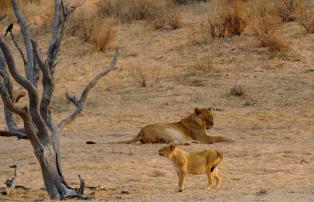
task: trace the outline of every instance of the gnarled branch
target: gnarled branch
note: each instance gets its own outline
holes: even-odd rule
[[[23,37],[26,50],[27,58],[27,63],[25,67],[25,71],[27,79],[31,81],[32,84],[36,86],[37,80],[37,75],[34,63],[33,46],[32,48],[31,38],[28,32],[27,28],[27,24],[25,19],[18,5],[17,0],[12,0],[12,6],[16,17],[20,26],[22,35]]]
[[[67,93],[66,94],[67,99],[75,105],[76,109],[72,112],[64,119],[58,124],[58,126],[60,129],[64,127],[66,125],[72,122],[76,117],[83,109],[87,96],[90,91],[96,84],[99,80],[113,69],[117,62],[119,53],[118,49],[117,49],[110,65],[108,66],[100,72],[91,80],[89,82],[83,91],[79,100],[76,99],[75,96],[72,96]]]
[[[25,67],[27,64],[27,62],[24,54],[22,50],[19,46],[17,41],[13,33],[12,32],[11,30],[10,35],[14,44],[19,52],[24,64]]]

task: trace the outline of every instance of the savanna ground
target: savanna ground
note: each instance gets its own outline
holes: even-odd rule
[[[246,31],[238,36],[211,39],[209,43],[193,45],[190,37],[191,31],[207,20],[210,3],[175,5],[181,15],[182,26],[178,29],[167,28],[153,29],[147,21],[113,22],[112,31],[115,35],[113,44],[103,52],[96,52],[92,45],[68,34],[65,39],[56,73],[56,92],[53,102],[52,109],[55,113],[54,119],[61,119],[73,106],[65,101],[64,92],[69,91],[78,95],[92,76],[109,63],[115,47],[119,47],[120,55],[117,67],[107,76],[100,81],[89,97],[84,113],[62,132],[61,144],[63,171],[70,185],[79,186],[78,174],[84,178],[87,186],[102,186],[101,190],[95,193],[96,200],[113,201],[314,201],[314,35],[306,33],[303,27],[294,21],[283,23],[279,26],[277,31],[288,45],[289,49],[275,54],[266,47],[260,47],[258,41]],[[207,180],[206,176],[188,176],[184,192],[176,193],[177,177],[173,167],[169,161],[158,156],[158,150],[164,145],[120,144],[107,144],[105,143],[133,138],[144,125],[159,122],[174,122],[193,111],[193,107],[208,107],[209,105],[223,110],[214,114],[215,124],[213,128],[207,131],[209,135],[222,135],[234,139],[235,143],[222,143],[211,145],[200,145],[182,146],[189,151],[196,151],[208,148],[223,150],[225,159],[221,165],[221,170],[224,176],[222,187],[218,190],[210,191],[206,189]],[[6,196],[0,196],[0,201],[41,200],[49,200],[45,191],[39,166],[28,141],[11,138],[0,138],[0,183],[13,175],[9,165],[16,164],[18,168],[17,184],[31,187],[29,191],[14,190]],[[49,33],[34,33],[41,47],[48,45]],[[94,1],[88,1],[81,9],[85,9],[89,12],[95,9]],[[147,82],[145,87],[139,82],[140,78],[135,70],[143,72]],[[230,93],[231,88],[241,88],[243,95],[235,96]],[[3,111],[1,111],[1,128],[5,127]],[[8,25],[1,21],[2,34]],[[89,140],[97,141],[95,145],[84,144]],[[18,58],[18,53],[14,49],[14,55]],[[87,188],[86,193],[94,191]]]

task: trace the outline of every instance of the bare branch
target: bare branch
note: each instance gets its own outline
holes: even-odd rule
[[[31,38],[28,32],[27,28],[27,24],[25,19],[18,5],[17,0],[12,0],[12,6],[16,17],[20,26],[22,35],[23,35],[24,43],[26,48],[27,60],[27,65],[25,66],[25,70],[27,79],[29,79],[33,85],[36,85],[37,81],[36,71],[34,63],[33,46],[32,48]]]
[[[13,78],[28,91],[29,99],[30,113],[32,118],[38,129],[40,136],[44,136],[48,134],[48,130],[43,119],[42,118],[39,113],[39,97],[37,92],[35,88],[32,83],[23,77],[17,70],[11,53],[7,45],[3,39],[4,38],[0,37],[0,47],[6,60],[9,71]],[[18,112],[16,112],[10,109],[8,109],[16,113]],[[2,84],[2,86],[5,91],[5,88]],[[10,99],[8,100],[12,103]]]
[[[93,79],[89,81],[89,82],[83,91],[79,100],[75,99],[72,99],[75,97],[68,94],[67,95],[68,100],[75,104],[76,109],[72,112],[64,119],[58,124],[58,126],[60,129],[64,127],[66,125],[72,122],[76,117],[82,111],[89,92],[95,86],[99,80],[113,69],[117,62],[119,53],[117,49],[110,65],[97,74],[96,75]]]
[[[43,78],[42,82],[44,91],[43,89],[42,97],[40,105],[40,111],[41,115],[45,121],[47,125],[51,128],[52,123],[51,122],[50,112],[49,107],[51,101],[51,97],[53,93],[54,87],[54,82],[53,82],[51,74],[46,64],[45,62],[44,64],[42,57],[39,52],[37,42],[33,40],[32,41],[34,53],[35,58],[42,72]]]
[[[26,62],[25,56],[21,48],[20,48],[14,35],[12,32],[12,30],[10,33],[12,40],[14,44],[18,50],[22,58],[24,65],[25,67],[27,64],[27,60]]]
[[[24,133],[22,133],[18,131],[6,131],[0,130],[0,136],[5,137],[17,137],[19,139],[27,139],[27,135]]]
[[[55,64],[59,51],[60,51],[61,43],[64,38],[65,28],[71,13],[71,7],[69,1],[65,9],[63,6],[63,2],[60,0],[55,0],[55,15],[53,24],[52,29],[52,35],[48,51],[48,56],[46,60],[46,63],[51,72],[53,76]]]

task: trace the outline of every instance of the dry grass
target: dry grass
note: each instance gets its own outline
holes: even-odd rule
[[[11,0],[0,0],[0,11],[1,15],[10,14],[12,13]],[[31,4],[35,3],[33,4],[38,4],[42,1],[40,0],[20,0],[20,4],[23,6],[29,4],[29,3]]]
[[[178,4],[182,4],[197,3],[204,2],[208,2],[211,0],[172,0],[174,3]]]
[[[138,84],[141,87],[154,87],[158,84],[160,83],[162,77],[160,72],[159,69],[158,69],[154,67],[150,67],[137,62],[129,64],[131,68],[130,71],[131,76],[133,79],[134,83]]]
[[[273,11],[275,15],[276,15],[280,18],[282,22],[287,22],[295,20],[295,15],[300,5],[300,0],[276,0],[274,3]]]
[[[252,16],[251,27],[252,32],[254,37],[260,42],[261,47],[267,47],[273,53],[279,52],[287,50],[287,45],[282,36],[280,35],[276,32],[278,28],[281,24],[281,19],[276,14],[275,16],[271,5],[268,1],[261,1],[257,3],[256,4],[253,11],[254,15]]]
[[[245,93],[242,86],[240,85],[237,85],[233,86],[230,90],[230,94],[235,97],[240,97],[244,95],[245,95]]]
[[[237,35],[239,35],[243,32],[246,27],[248,23],[248,12],[242,1],[238,0],[220,0],[216,9],[210,13],[214,13],[214,15],[210,15],[209,18],[209,23],[211,35],[213,37],[229,37]]]
[[[67,32],[72,36],[78,37],[82,41],[91,43],[96,51],[98,51],[105,52],[107,49],[111,47],[114,40],[115,35],[112,29],[112,23],[110,19],[105,18],[101,18],[95,15],[84,15],[83,12],[85,11],[82,11],[73,15],[68,27]]]
[[[214,72],[213,58],[212,55],[208,54],[207,55],[196,61],[196,64],[192,66],[192,71],[197,73],[206,74],[210,74]]]
[[[175,7],[169,2],[165,1],[143,0],[131,0],[127,1],[121,0],[102,0],[104,1],[99,1],[97,5],[98,9],[98,13],[100,17],[114,17],[119,19],[123,22],[130,22],[136,20],[144,20],[151,21],[154,29],[159,29],[168,26],[173,29],[179,29],[182,25],[181,15]]]
[[[162,2],[157,2],[153,0],[130,0],[126,1],[122,0],[103,0],[98,2],[97,6],[100,16],[107,17],[107,16],[116,17],[120,19],[121,21],[125,22],[129,22],[135,20],[153,20],[157,18],[161,15],[162,8],[165,4]]]
[[[299,2],[303,2],[299,4],[299,8],[297,12],[297,19],[298,23],[304,27],[309,34],[314,33],[314,8],[313,3],[305,3],[302,1]]]
[[[210,28],[207,24],[203,24],[203,23],[201,24],[195,28],[191,29],[187,34],[188,39],[192,45],[198,46],[203,45],[207,45],[211,42],[212,38],[210,30]]]

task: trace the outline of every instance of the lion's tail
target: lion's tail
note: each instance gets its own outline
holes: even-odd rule
[[[211,167],[211,171],[212,173],[219,164],[220,164],[223,159],[223,153],[221,151],[217,151],[216,149],[217,156],[217,160],[216,158],[214,165]]]
[[[143,135],[143,133],[141,130],[138,135],[132,139],[130,140],[123,141],[109,142],[106,144],[129,144],[136,143],[136,142],[141,140]]]
[[[212,141],[213,143],[218,142],[234,142],[234,140],[232,140],[232,139],[221,136],[210,136],[212,137]]]

